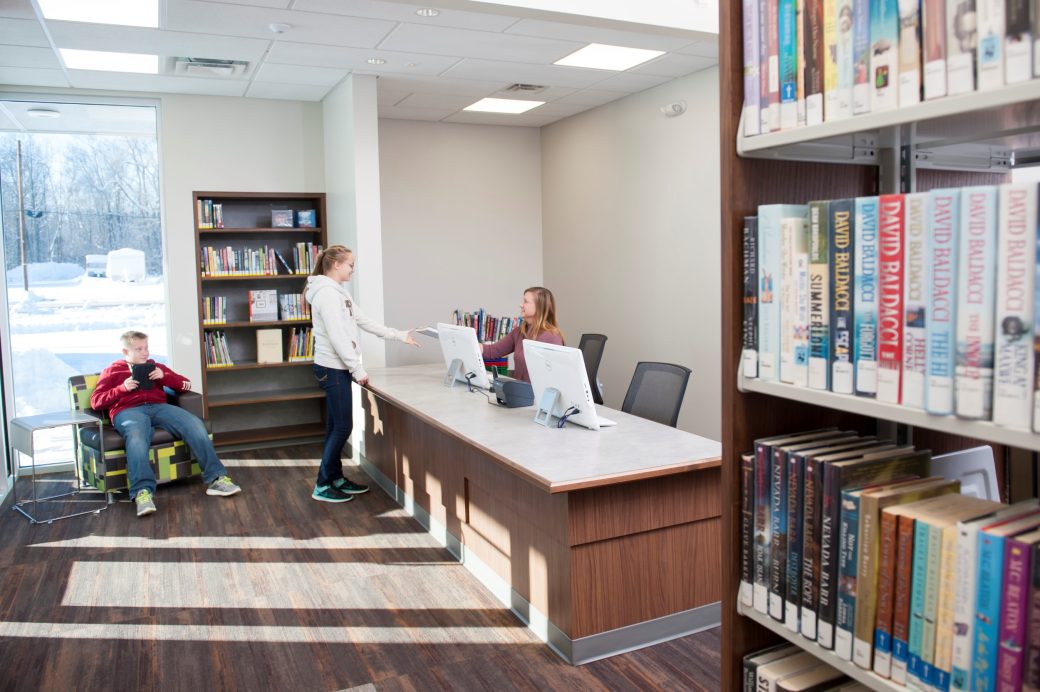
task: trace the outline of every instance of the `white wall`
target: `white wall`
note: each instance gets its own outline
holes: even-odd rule
[[[325,187],[321,104],[305,102],[175,95],[162,97],[160,141],[170,341],[171,366],[192,380],[201,381],[201,370],[198,328],[198,300],[195,277],[198,262],[194,249],[192,191],[322,192]]]
[[[678,426],[683,429],[718,440],[721,431],[719,366],[721,317],[720,280],[719,84],[717,68],[708,69],[542,128],[542,188],[545,285],[555,292],[560,320],[569,344],[576,346],[582,332],[599,332],[609,336],[600,371],[607,405],[620,408],[637,361],[665,361],[685,365],[693,370]],[[682,116],[666,118],[659,108],[680,98],[687,101],[690,109]]]
[[[538,129],[422,122],[384,119],[379,122],[380,180],[382,199],[384,295],[386,323],[399,329],[449,321],[453,310],[484,307],[496,316],[517,316],[524,288],[542,283],[542,230],[540,137]],[[388,365],[439,361],[442,357],[436,342],[419,335],[422,350],[399,347],[388,349]]]

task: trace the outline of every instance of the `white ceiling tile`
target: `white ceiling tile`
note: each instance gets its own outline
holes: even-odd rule
[[[20,124],[17,120],[9,116],[4,107],[0,106],[0,131],[6,132],[15,131],[21,131],[25,129]]]
[[[78,88],[190,94],[224,96],[243,96],[247,85],[246,80],[230,80],[178,77],[163,75],[152,75],[80,70],[69,70],[69,77],[73,87]]]
[[[412,108],[389,106],[384,107],[380,106],[378,114],[380,118],[411,120],[434,121],[439,121],[455,112],[458,109]]]
[[[401,73],[421,75],[436,75],[455,64],[459,59],[450,57],[397,52],[375,49],[364,49],[277,41],[268,55],[268,61],[284,64],[309,65],[350,69],[364,69],[375,74],[390,73]],[[374,66],[367,63],[369,58],[379,58],[386,60],[386,64]]]
[[[90,50],[110,50],[115,46],[122,52],[144,53],[166,56],[243,60],[252,63],[260,60],[270,44],[270,40],[209,35],[201,33],[186,33],[147,28],[84,24],[71,22],[48,22],[49,29],[57,47]]]
[[[350,72],[342,69],[276,64],[266,62],[259,69],[253,79],[258,82],[276,82],[288,84],[301,84],[331,87],[339,83]]]
[[[393,91],[454,94],[468,96],[484,96],[507,87],[512,83],[504,80],[472,80],[441,77],[417,77],[398,75],[383,75],[378,78],[377,88]]]
[[[173,31],[195,32],[204,31],[211,34],[270,39],[276,37],[296,42],[363,47],[374,47],[395,26],[392,22],[327,14],[282,10],[205,2],[197,0],[180,0],[168,7],[166,28]],[[284,34],[276,35],[269,30],[270,23],[286,23],[293,27]]]
[[[610,91],[595,89],[584,89],[567,96],[562,97],[554,103],[583,105],[592,107],[602,105],[630,95],[632,92],[616,91]]]
[[[3,46],[0,50],[0,65],[11,67],[28,67],[50,69],[61,69],[62,65],[50,48],[23,46]]]
[[[377,104],[380,106],[393,106],[411,94],[409,92],[386,89],[379,88],[379,84],[377,81]]]
[[[417,109],[428,108],[432,110],[449,109],[449,113],[455,112],[473,103],[481,97],[477,96],[467,96],[444,94],[420,93],[413,93],[395,105],[404,108]]]
[[[654,60],[631,69],[629,73],[654,75],[674,78],[684,76],[717,64],[717,60],[713,58],[679,54],[667,54]]]
[[[5,17],[35,20],[36,16],[32,6],[29,0],[0,0],[0,17]]]
[[[267,82],[255,82],[248,88],[247,97],[287,100],[312,101],[321,101],[330,89],[324,86],[297,84],[283,84]]]
[[[497,33],[459,29],[419,26],[412,24],[399,24],[380,45],[382,49],[472,58],[483,58],[541,64],[550,63],[582,47],[582,43],[524,37]]]
[[[568,117],[592,108],[591,106],[572,104],[563,104],[557,101],[545,104],[530,112],[532,115],[545,116],[553,116],[560,118]]]
[[[38,22],[34,19],[0,18],[0,52],[4,51],[8,45],[31,46],[49,46],[46,35]]]
[[[638,74],[631,72],[623,72],[602,81],[597,82],[594,86],[597,90],[626,91],[633,93],[662,84],[671,79],[654,75]]]
[[[516,22],[516,18],[502,15],[440,8],[440,14],[432,18],[424,18],[417,15],[418,5],[404,3],[382,2],[378,0],[352,0],[348,3],[338,0],[297,0],[294,6],[295,10],[345,15],[414,23],[425,26],[460,28],[499,32],[505,29]]]
[[[503,126],[526,127],[540,127],[560,119],[560,116],[536,115],[533,110],[527,114],[514,115],[490,113],[479,113],[467,111],[462,111],[443,119],[443,122]]]
[[[715,41],[700,41],[692,43],[675,51],[682,54],[705,57],[718,58],[718,43],[716,39]]]
[[[653,50],[672,51],[689,44],[689,39],[648,33],[640,33],[558,22],[553,22],[531,19],[523,19],[505,31],[510,34],[559,39],[587,43],[599,43]]]
[[[602,80],[613,73],[607,71],[551,65],[537,65],[521,63],[486,60],[465,59],[443,73],[444,76],[467,79],[488,80],[501,79],[508,84],[519,83],[578,88],[584,88]]]
[[[70,84],[63,70],[31,68],[23,67],[0,67],[0,83],[15,85],[51,87],[68,87]]]
[[[292,0],[200,0],[204,2],[211,2],[217,4],[229,4],[280,9],[284,9],[288,7],[292,4]],[[183,0],[167,0],[167,5],[173,5]]]

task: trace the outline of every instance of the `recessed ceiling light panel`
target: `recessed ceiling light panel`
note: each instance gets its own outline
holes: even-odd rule
[[[593,43],[555,62],[556,65],[588,68],[617,71],[623,71],[663,55],[664,51],[641,49]]]
[[[464,108],[465,111],[488,112],[495,113],[520,114],[526,112],[544,104],[544,101],[492,98],[482,98],[481,100]]]
[[[79,22],[158,28],[158,0],[37,0],[45,19]]]
[[[94,51],[62,48],[60,52],[66,67],[70,69],[158,74],[158,55]]]

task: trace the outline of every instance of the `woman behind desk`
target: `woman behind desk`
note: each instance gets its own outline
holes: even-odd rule
[[[522,340],[529,339],[564,346],[564,337],[556,322],[555,300],[551,291],[543,287],[531,287],[524,291],[521,311],[522,323],[501,339],[491,344],[481,345],[482,354],[486,358],[501,358],[513,353],[515,366],[514,377],[519,380],[530,382],[522,344]]]

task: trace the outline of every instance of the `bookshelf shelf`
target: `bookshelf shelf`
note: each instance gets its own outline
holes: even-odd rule
[[[294,342],[312,323],[310,319],[282,319],[248,320],[251,314],[279,317],[297,314],[308,273],[203,275],[201,264],[197,269],[200,358],[202,366],[205,415],[211,423],[217,445],[244,445],[296,440],[323,434],[325,417],[324,397],[311,372],[312,360],[287,360]],[[194,192],[196,257],[213,258],[215,253],[204,248],[229,249],[212,267],[270,267],[276,252],[292,267],[303,266],[312,246],[327,246],[325,194],[321,193]],[[315,227],[272,227],[272,212],[312,212]],[[200,213],[217,219],[217,208],[224,223],[224,228],[199,228]],[[209,365],[208,346],[234,366]],[[281,341],[281,362],[258,362],[258,350],[277,360],[279,333]],[[278,314],[259,308],[261,299],[278,303]],[[204,323],[204,316],[221,316],[226,323]],[[258,246],[268,248],[268,252],[258,252]]]
[[[1026,137],[1040,129],[1040,114],[1033,103],[1040,99],[1040,79],[1029,81],[989,91],[975,92],[942,98],[883,112],[864,114],[837,121],[748,137],[738,134],[735,145],[738,155],[745,157],[768,158],[857,163],[879,163],[876,155],[871,158],[863,150],[877,147],[876,137],[882,130],[911,124],[924,133],[935,132],[917,145],[923,147],[948,147],[962,143],[962,126],[972,128],[974,142],[1001,139],[1004,147],[1014,144],[1007,137]],[[1009,110],[1021,112],[1021,117],[988,117],[992,113]],[[852,146],[859,147],[861,155],[856,158],[847,154]],[[742,121],[737,133],[743,133]]]
[[[781,623],[777,622],[767,615],[743,606],[738,602],[738,614],[755,622],[803,649],[849,677],[862,683],[875,690],[899,690],[905,692],[908,688],[881,677],[870,671],[865,670],[848,661],[840,658],[832,651],[821,647],[815,643],[788,629]]]
[[[1002,427],[987,421],[978,421],[959,418],[955,416],[939,416],[930,414],[925,411],[877,401],[871,398],[814,390],[788,384],[741,378],[738,374],[738,388],[743,392],[757,393],[848,412],[922,428],[1040,452],[1040,435],[1027,430]]]

